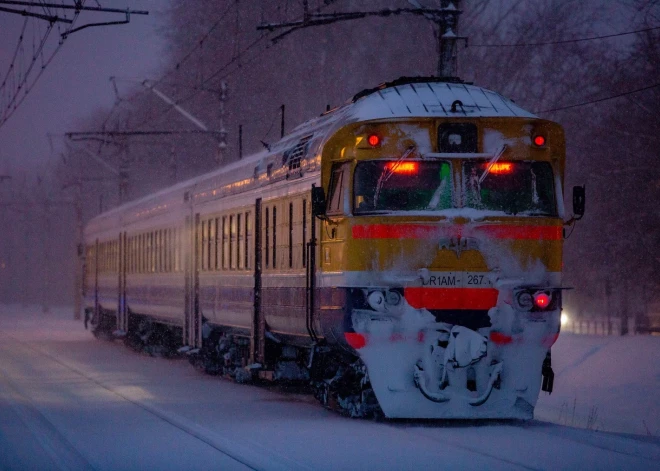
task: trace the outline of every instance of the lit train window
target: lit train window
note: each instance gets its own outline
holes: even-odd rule
[[[222,267],[224,269],[228,269],[229,265],[229,226],[227,222],[227,216],[222,217],[223,235],[222,247],[223,245]]]
[[[293,206],[293,202],[289,202],[289,233],[288,237],[289,245],[289,268],[293,268],[293,219],[294,215]]]
[[[269,208],[265,208],[265,222],[264,226],[265,230],[265,265],[268,269],[269,265],[269,240],[270,242],[269,235]]]
[[[213,264],[215,257],[215,239],[216,237],[214,220],[212,219],[208,221],[208,254],[207,269],[212,270],[215,268]]]
[[[488,166],[488,161],[471,161],[463,163],[463,179],[465,183],[465,206],[477,209],[499,211],[509,214],[556,216],[557,211],[555,201],[553,172],[549,162],[499,162],[484,176]]]
[[[240,213],[236,216],[237,218],[237,260],[239,269],[245,269],[244,248],[245,250],[244,241],[244,228],[242,224],[242,216]]]
[[[307,200],[303,198],[302,203],[302,266],[306,268],[306,251],[307,229]]]
[[[252,229],[251,212],[246,212],[245,217],[245,266],[248,270],[252,268],[252,264],[250,263],[251,255],[251,250],[250,250],[252,234]]]
[[[214,267],[217,271],[221,266],[221,249],[222,251],[221,242],[221,227],[219,218],[215,218],[215,222],[214,224],[215,228],[214,230],[216,235],[214,243],[215,247],[214,253],[215,253]]]
[[[229,263],[230,269],[236,269],[236,258],[235,254],[236,238],[236,219],[234,215],[230,215],[229,218],[230,229],[229,250]]]
[[[276,232],[277,224],[277,207],[273,205],[272,218],[272,267],[276,269],[277,261],[277,230]]]

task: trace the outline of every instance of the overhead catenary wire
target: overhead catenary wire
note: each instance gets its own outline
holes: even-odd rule
[[[244,48],[234,55],[230,60],[201,81],[198,85],[198,88],[203,89],[207,84],[213,80],[222,80],[232,75],[253,62],[275,44],[271,43],[267,43],[265,47],[250,58],[246,60],[245,55],[269,37],[271,33],[268,32],[257,38]],[[177,100],[174,100],[174,105],[168,106],[167,110],[153,117],[149,117],[134,127],[139,129],[148,123],[159,119],[167,113],[176,105],[184,104],[199,94],[200,90],[196,90],[191,93]],[[227,70],[237,63],[237,68],[223,74]],[[324,6],[320,6],[313,11],[318,12],[324,9]],[[330,5],[337,0],[327,4]]]
[[[565,106],[556,108],[539,111],[535,112],[537,114],[554,112],[566,110],[598,103],[612,100],[618,98],[634,94],[656,88],[660,87],[660,82],[652,85],[621,93],[614,95],[584,102]]]
[[[486,48],[507,47],[529,47],[568,44],[619,37],[660,30],[660,26],[656,27],[653,27],[636,30],[606,35],[595,36],[563,40],[541,42],[521,43],[499,44],[469,44],[469,47],[482,47]]]
[[[54,27],[54,23],[50,23],[46,28],[45,32],[41,38],[38,45],[32,53],[30,64],[19,78],[18,83],[14,83],[12,94],[6,94],[7,100],[5,103],[5,94],[2,95],[3,102],[0,117],[0,128],[5,124],[16,111],[27,97],[30,91],[41,77],[46,69],[61,49],[64,43],[65,38],[62,38],[49,57],[44,61],[44,48]],[[75,23],[80,13],[80,10],[76,10],[67,29],[69,31],[74,28]],[[32,72],[38,60],[42,62],[36,75],[32,80],[30,80]],[[7,84],[3,80],[3,84],[0,87],[0,91],[4,90]],[[19,39],[19,45],[17,49],[21,47],[23,41]],[[84,6],[85,0],[81,0],[79,5]],[[16,74],[16,70],[10,70],[11,73]],[[9,67],[15,67],[14,62]]]

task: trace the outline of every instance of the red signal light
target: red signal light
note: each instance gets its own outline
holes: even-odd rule
[[[389,162],[386,166],[387,169],[393,173],[399,174],[410,175],[414,175],[418,173],[419,169],[419,162]]]
[[[377,147],[381,142],[381,137],[376,134],[372,134],[368,136],[367,140],[368,144],[372,146],[373,147]]]
[[[549,305],[551,300],[549,295],[545,293],[537,293],[534,297],[534,302],[537,307],[541,309],[546,309]]]
[[[546,143],[546,139],[545,137],[541,135],[536,135],[533,140],[534,144],[538,147],[543,147]]]
[[[509,174],[513,172],[513,163],[507,162],[500,162],[498,163],[494,163],[490,168],[490,173],[495,174]],[[486,168],[489,166],[486,164]]]

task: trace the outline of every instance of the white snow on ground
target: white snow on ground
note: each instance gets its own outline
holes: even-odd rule
[[[306,469],[609,469],[655,469],[660,458],[660,440],[630,427],[617,429],[642,435],[621,435],[561,426],[545,422],[397,421],[373,422],[343,418],[320,407],[310,396],[248,386],[201,374],[185,361],[153,358],[130,351],[119,344],[95,340],[66,309],[44,314],[38,308],[0,307],[0,469]],[[563,336],[555,349],[556,392],[540,400],[542,419],[584,427],[579,405],[599,408],[595,428],[602,429],[620,414],[631,427],[644,419],[652,434],[658,429],[657,410],[649,405],[657,395],[659,338],[637,337],[623,346],[627,339]],[[558,414],[567,400],[571,404],[570,421]],[[574,394],[578,397],[575,416],[571,411]],[[598,367],[610,373],[604,380]]]
[[[595,336],[568,334],[561,334],[552,351],[553,368],[555,373],[555,391],[550,395],[541,392],[535,415],[537,419],[565,425],[608,431],[660,437],[660,406],[658,402],[660,395],[660,336]]]

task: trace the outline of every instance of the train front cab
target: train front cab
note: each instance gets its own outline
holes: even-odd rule
[[[369,378],[381,408],[387,417],[452,418],[532,418],[544,372],[546,389],[550,388],[549,351],[560,329],[563,207],[564,139],[562,127],[548,121],[524,118],[468,118],[460,120],[434,119],[358,123],[342,129],[328,141],[323,151],[321,180],[325,203],[320,239],[319,283],[322,291],[342,292],[342,309],[322,305],[320,315],[324,337],[356,353],[367,366]]]

